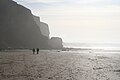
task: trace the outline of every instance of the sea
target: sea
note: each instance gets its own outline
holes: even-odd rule
[[[85,49],[83,48],[87,49],[85,48],[90,49],[99,49],[112,50],[120,50],[120,43],[69,43],[65,42],[67,43],[63,43],[63,46],[66,48],[82,48]]]

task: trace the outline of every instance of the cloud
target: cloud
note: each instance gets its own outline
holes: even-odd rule
[[[65,0],[15,0],[13,1],[21,2],[34,3],[54,3],[63,2]]]
[[[40,8],[40,9],[44,8],[59,7],[63,7],[61,8],[66,7],[77,7],[81,8],[86,7],[91,7],[91,6],[95,7],[99,7],[114,6],[120,6],[120,0],[13,0],[15,1],[19,2],[18,3],[26,5],[31,8]]]

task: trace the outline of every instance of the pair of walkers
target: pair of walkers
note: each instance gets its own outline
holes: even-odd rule
[[[38,47],[35,51],[35,48],[32,49],[34,55],[36,50],[38,55],[39,53],[39,49]]]

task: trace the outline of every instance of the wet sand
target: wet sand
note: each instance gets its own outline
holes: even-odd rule
[[[110,52],[92,51],[87,50],[71,51],[60,51],[62,52],[54,51],[39,51],[41,52],[37,55],[38,54],[33,55],[31,51],[27,51],[12,51],[0,52],[0,80],[120,80],[120,52]]]

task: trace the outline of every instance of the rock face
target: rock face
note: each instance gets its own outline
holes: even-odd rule
[[[40,21],[40,18],[36,16],[34,16],[34,19],[36,23],[40,28],[40,30],[42,34],[43,35],[49,38],[49,33],[50,35],[48,24],[45,23]]]
[[[62,39],[58,37],[52,37],[49,41],[50,48],[55,49],[62,49],[63,47],[62,43],[63,43]]]
[[[20,5],[15,2],[11,0],[0,0],[0,48],[9,48],[7,47],[16,48],[34,48],[49,49],[53,48],[55,49],[59,49],[63,48],[62,41],[62,39],[57,37],[52,37],[50,40],[49,37],[49,33],[50,35],[48,24],[45,23],[40,21],[40,18],[36,16],[33,16],[33,15],[30,10],[21,5]]]
[[[36,49],[36,47],[41,48],[45,48],[49,45],[47,43],[48,41],[48,36],[46,36],[42,35],[42,34],[39,27],[34,20],[33,15],[30,10],[22,6],[11,0],[0,0],[0,45],[10,47],[22,47],[31,48],[35,47]]]
[[[49,37],[49,33],[50,35],[48,24],[45,23],[40,21],[40,18],[38,16],[34,16],[34,20],[39,27],[42,34],[42,35],[46,36],[49,40],[47,40],[49,41],[45,43],[48,44],[48,49],[62,49],[63,47],[62,43],[63,43],[62,39],[58,37],[52,37],[50,40]]]

